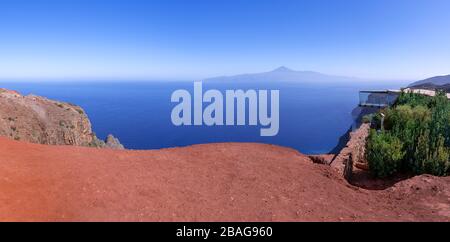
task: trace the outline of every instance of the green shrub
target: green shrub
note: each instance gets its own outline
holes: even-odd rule
[[[381,129],[381,123],[382,117],[380,113],[374,113],[376,114],[371,114],[371,125],[372,127],[377,129]]]
[[[404,156],[403,145],[401,141],[396,137],[384,132],[377,133],[375,130],[371,130],[369,137],[369,141],[367,144],[367,150],[366,155],[369,162],[369,167],[372,173],[377,177],[386,177],[391,175],[398,171],[401,166],[401,162]]]
[[[444,146],[444,139],[441,135],[438,139],[435,145],[430,139],[429,131],[427,130],[419,137],[418,142],[416,149],[414,153],[414,159],[410,163],[410,167],[413,172],[417,174],[421,174],[425,173],[439,176],[443,176],[448,175],[450,163],[450,149]]]
[[[385,131],[379,134],[371,132],[368,140],[367,149],[367,158],[371,169],[374,174],[378,176],[388,176],[401,168],[419,174],[429,174],[441,176],[449,175],[450,159],[450,102],[447,98],[444,93],[438,92],[435,97],[430,97],[411,93],[401,94],[395,106],[381,111],[386,115],[384,125]],[[398,160],[398,146],[397,141],[401,141],[402,160]],[[387,144],[395,144],[395,147],[387,147]]]
[[[361,123],[372,123],[373,120],[375,115],[377,114],[368,114],[363,116],[361,121],[363,122]]]
[[[413,107],[421,105],[424,106],[428,106],[428,105],[430,102],[430,98],[427,96],[418,94],[410,93],[401,93],[396,102],[396,105],[402,105],[407,104]]]

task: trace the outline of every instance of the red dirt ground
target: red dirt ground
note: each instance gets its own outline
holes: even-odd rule
[[[199,145],[188,147],[148,151],[112,150],[65,146],[47,146],[14,141],[0,137],[0,221],[7,221],[450,221],[450,178],[441,178],[422,176],[403,181],[382,191],[370,191],[349,185],[329,166],[313,164],[309,158],[293,150],[272,145],[237,143]]]

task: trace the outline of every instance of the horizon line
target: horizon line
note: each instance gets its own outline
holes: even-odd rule
[[[365,77],[361,77],[357,75],[335,74],[331,74],[323,72],[310,70],[295,70],[282,65],[268,71],[250,72],[230,74],[212,75],[208,77],[190,77],[182,78],[166,76],[167,77],[149,76],[106,76],[34,76],[36,77],[28,76],[20,76],[0,77],[0,82],[35,82],[39,81],[44,82],[63,82],[67,81],[76,82],[139,82],[162,82],[169,81],[167,82],[201,81],[222,77],[230,77],[242,75],[246,75],[275,72],[281,70],[296,72],[310,72],[324,75],[348,78],[357,79],[364,81],[393,81],[397,82],[408,81],[417,81],[438,76],[445,76],[449,74],[438,74],[424,75],[420,77],[389,77],[383,78]]]

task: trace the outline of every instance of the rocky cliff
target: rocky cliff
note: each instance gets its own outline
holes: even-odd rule
[[[72,104],[53,100],[43,97],[32,95],[24,96],[17,92],[4,89],[0,89],[0,135],[8,137],[15,140],[21,140],[35,143],[53,145],[63,145],[86,146],[96,147],[123,148],[120,144],[117,139],[112,136],[108,138],[106,142],[98,139],[92,130],[90,121],[82,108]]]

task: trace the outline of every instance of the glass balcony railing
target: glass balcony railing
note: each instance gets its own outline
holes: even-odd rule
[[[360,106],[373,107],[381,107],[379,108],[387,107],[393,105],[396,100],[397,99],[399,94],[394,92],[386,91],[360,91],[359,96],[359,104]]]

